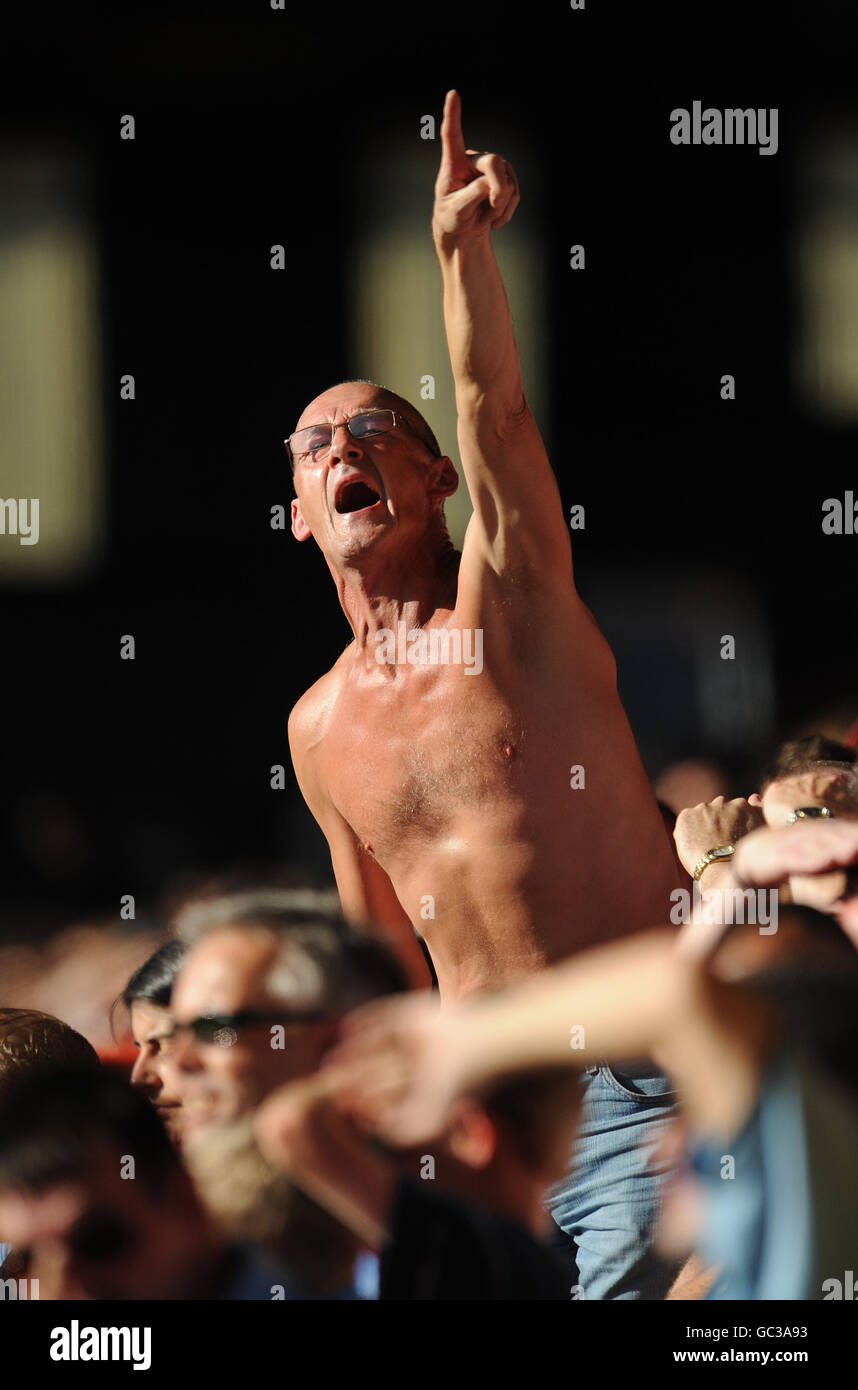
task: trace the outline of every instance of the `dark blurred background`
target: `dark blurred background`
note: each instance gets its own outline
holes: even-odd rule
[[[568,508],[584,505],[587,529],[573,534],[578,585],[616,649],[623,697],[651,776],[688,757],[713,760],[726,792],[748,794],[761,761],[785,734],[814,727],[840,735],[858,718],[855,648],[857,535],[823,535],[822,501],[858,489],[858,103],[854,5],[616,5],[500,7],[464,3],[409,7],[173,3],[38,11],[7,32],[0,73],[1,497],[40,497],[40,544],[0,536],[3,690],[1,934],[36,938],[74,920],[117,918],[121,894],[135,895],[138,919],[199,878],[239,871],[328,878],[327,849],[292,780],[285,726],[292,703],[337,657],[350,635],[320,553],[270,525],[272,508],[292,498],[283,441],[309,399],[342,378],[371,375],[415,401],[455,459],[451,383],[440,334],[440,282],[428,229],[440,142],[420,139],[421,117],[440,113],[447,87],[462,92],[466,143],[510,157],[523,188],[504,250],[527,387]],[[779,151],[671,145],[669,112],[697,98],[709,107],[779,108]],[[569,269],[571,245],[585,245],[586,270]],[[736,636],[736,660],[720,660],[720,637]],[[122,635],[135,636],[136,660],[119,660]],[[720,399],[722,374],[735,375],[736,400]],[[422,374],[436,377],[435,400],[420,399]],[[285,271],[270,268],[270,247],[285,246]],[[136,139],[120,139],[122,115],[134,114]],[[136,399],[120,399],[122,375],[134,374]],[[286,765],[285,790],[269,786],[274,764]]]

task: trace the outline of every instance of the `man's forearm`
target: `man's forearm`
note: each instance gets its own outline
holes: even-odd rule
[[[442,236],[435,235],[435,244],[442,272],[445,327],[459,413],[478,408],[502,417],[520,412],[523,396],[519,360],[507,298],[489,235],[451,248]]]
[[[582,1067],[648,1055],[665,1068],[682,1091],[687,1112],[699,1132],[728,1131],[740,1123],[750,1108],[756,1089],[759,1055],[769,1043],[771,1026],[767,1015],[736,996],[734,988],[705,977],[695,963],[676,955],[673,933],[658,931],[588,951],[498,995],[464,1004],[453,1042],[464,1090],[497,1076],[565,1062]],[[713,1073],[713,1058],[718,1058],[720,1073]]]
[[[607,1056],[643,1056],[669,1038],[686,1007],[687,980],[693,968],[675,955],[672,933],[660,932],[634,937],[620,944],[591,949],[493,997],[476,999],[461,1006],[461,1016],[466,1033],[467,1081],[480,1084],[492,1075],[563,1063],[584,1066],[602,1062]]]

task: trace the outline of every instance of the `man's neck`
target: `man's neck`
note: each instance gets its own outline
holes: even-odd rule
[[[399,623],[405,622],[406,631],[426,625],[439,608],[455,608],[460,555],[447,538],[413,548],[408,555],[363,558],[360,564],[337,570],[331,568],[341,604],[352,629],[359,652],[376,649],[378,633],[385,629],[396,633]]]

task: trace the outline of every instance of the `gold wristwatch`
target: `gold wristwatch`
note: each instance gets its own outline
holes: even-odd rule
[[[732,858],[735,846],[731,844],[712,848],[703,854],[695,866],[692,875],[694,882],[698,881],[705,868],[712,863]]]

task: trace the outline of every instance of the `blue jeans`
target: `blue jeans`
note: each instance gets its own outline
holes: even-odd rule
[[[675,1110],[676,1095],[666,1077],[647,1063],[630,1063],[631,1070],[591,1066],[581,1075],[584,1088],[582,1115],[568,1175],[548,1193],[547,1206],[560,1230],[557,1241],[573,1258],[572,1296],[590,1300],[663,1299],[682,1263],[662,1261],[651,1249],[652,1229],[658,1213],[660,1190],[670,1168],[649,1163],[651,1153]]]

